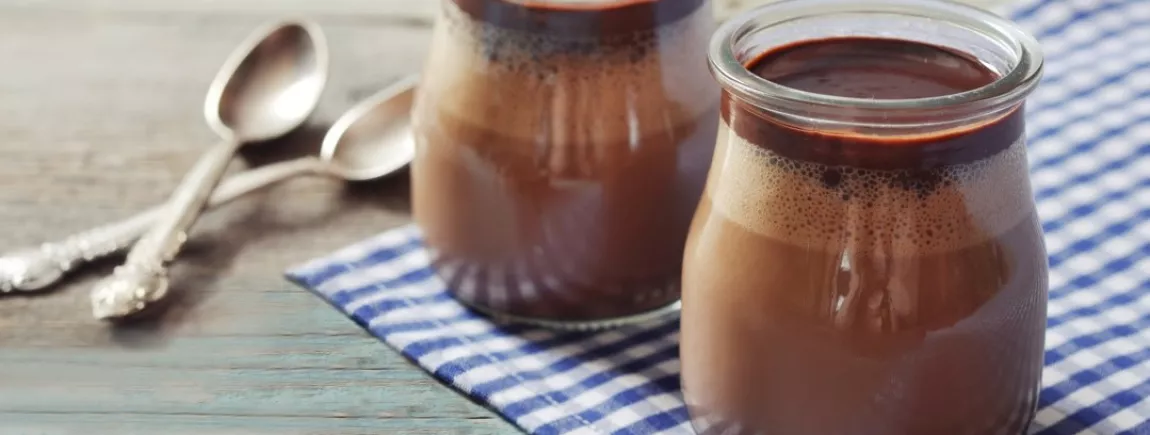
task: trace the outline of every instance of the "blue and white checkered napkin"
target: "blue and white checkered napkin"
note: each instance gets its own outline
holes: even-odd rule
[[[1014,12],[1015,19],[1041,40],[1049,62],[1045,82],[1028,104],[1033,181],[1046,233],[1052,269],[1044,385],[1035,431],[1041,434],[1150,434],[1150,0],[1050,0],[1025,3]],[[691,434],[679,389],[676,322],[597,333],[556,333],[528,327],[497,326],[454,302],[431,271],[416,228],[396,229],[290,271],[291,278],[318,293],[371,332],[441,379],[491,407],[526,430],[536,434]]]

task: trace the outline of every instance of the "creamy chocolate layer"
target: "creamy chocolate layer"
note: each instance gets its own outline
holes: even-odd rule
[[[881,100],[939,97],[973,90],[993,83],[1000,76],[971,56],[951,49],[907,40],[854,37],[843,37],[799,42],[766,52],[746,63],[748,69],[761,77],[787,87],[818,94]],[[906,136],[887,136],[863,132],[828,130],[815,131],[790,125],[779,116],[762,111],[724,91],[722,106],[723,120],[742,138],[786,157],[829,165],[842,165],[872,169],[927,169],[984,159],[1004,150],[1019,139],[1024,133],[1023,111],[1019,107],[997,120],[961,128]],[[923,123],[937,121],[924,116]]]

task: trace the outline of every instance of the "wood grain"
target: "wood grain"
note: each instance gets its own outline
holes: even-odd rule
[[[441,385],[318,299],[282,280],[283,269],[409,220],[406,174],[389,180],[350,186],[316,178],[296,180],[241,200],[205,218],[173,271],[177,282],[170,305],[137,322],[114,326],[90,320],[86,289],[120,259],[90,266],[50,295],[0,298],[0,433],[7,435],[68,434],[510,434],[518,431],[489,411]],[[249,151],[233,170],[315,153],[326,125],[352,104],[400,76],[419,70],[428,37],[428,20],[409,14],[416,2],[360,1],[4,1],[0,3],[0,224],[0,248],[9,249],[48,240],[131,214],[163,199],[202,150],[216,140],[199,115],[207,84],[229,51],[255,27],[270,19],[301,15],[314,16],[328,34],[333,51],[332,82],[312,126],[283,141],[263,144]]]

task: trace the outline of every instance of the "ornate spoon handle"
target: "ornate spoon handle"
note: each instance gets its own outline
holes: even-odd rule
[[[139,239],[164,212],[164,206],[157,206],[124,220],[99,227],[76,234],[59,241],[46,243],[38,247],[25,249],[0,257],[0,293],[11,292],[32,292],[48,288],[76,267],[123,250]],[[286,162],[273,164],[244,172],[227,180],[213,193],[208,202],[208,207],[216,207],[264,187],[295,176],[310,173],[323,172],[324,164],[317,159],[309,157]]]

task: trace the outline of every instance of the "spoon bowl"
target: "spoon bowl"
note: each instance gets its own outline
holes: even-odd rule
[[[304,22],[288,22],[269,25],[253,33],[252,37],[242,43],[224,63],[208,91],[204,107],[205,117],[210,127],[222,137],[234,137],[247,142],[264,141],[282,136],[301,125],[318,105],[327,77],[328,59],[324,34],[315,24]]]
[[[409,76],[364,100],[340,117],[325,136],[319,157],[329,164],[329,169],[339,177],[349,181],[364,181],[383,177],[402,169],[414,159],[415,147],[411,125],[411,112],[419,76]]]

